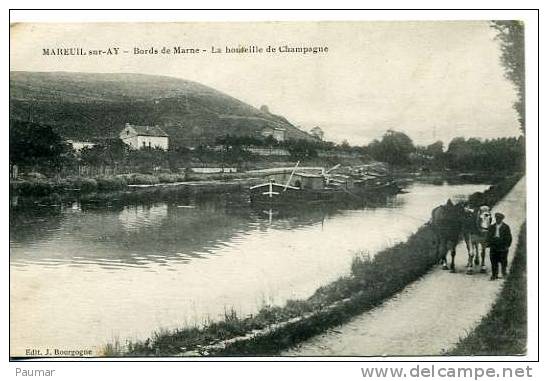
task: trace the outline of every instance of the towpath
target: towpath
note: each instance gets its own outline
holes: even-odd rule
[[[457,273],[451,273],[436,267],[419,280],[409,285],[401,292],[378,307],[356,317],[346,324],[319,335],[281,354],[285,356],[330,356],[439,355],[453,348],[458,341],[476,327],[482,317],[488,313],[503,285],[503,280],[489,281],[490,274],[466,274],[467,255],[464,243],[457,246],[456,267]],[[510,225],[514,238],[509,254],[509,265],[513,259],[519,230],[526,217],[525,196],[525,178],[522,178],[505,198],[494,207],[494,211],[502,211],[506,216],[505,222]],[[486,263],[490,269],[487,253]]]

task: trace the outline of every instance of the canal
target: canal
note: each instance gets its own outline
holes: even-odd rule
[[[212,193],[170,190],[169,197],[122,198],[108,202],[91,202],[78,199],[56,203],[14,202],[10,210],[10,302],[11,356],[22,356],[27,349],[91,350],[98,355],[102,346],[108,342],[143,339],[162,329],[199,325],[224,318],[224,313],[233,310],[240,316],[256,312],[264,305],[282,305],[289,299],[307,298],[318,288],[348,273],[352,259],[360,252],[374,253],[404,240],[429,219],[431,209],[451,198],[456,202],[489,186],[482,184],[435,184],[416,183],[408,185],[405,193],[361,205],[329,207],[319,205],[282,210],[251,208],[244,192]]]

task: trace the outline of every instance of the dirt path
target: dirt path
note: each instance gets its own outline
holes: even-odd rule
[[[379,307],[356,317],[348,323],[313,338],[292,349],[281,354],[285,356],[363,356],[404,355],[438,355],[452,348],[461,337],[465,337],[478,323],[482,316],[488,313],[503,285],[503,280],[489,281],[489,274],[466,275],[467,251],[462,243],[457,248],[456,265],[457,273],[453,274],[436,268]],[[509,255],[509,264],[513,259],[519,229],[525,218],[525,181],[523,177],[511,191],[493,210],[503,212],[506,216],[505,222],[510,225],[514,239]],[[485,262],[489,264],[488,257]]]

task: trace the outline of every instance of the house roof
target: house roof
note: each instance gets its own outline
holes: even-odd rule
[[[126,124],[126,127],[131,127],[135,130],[138,135],[143,136],[169,137],[167,136],[170,136],[162,130],[159,126],[140,126],[136,125]]]

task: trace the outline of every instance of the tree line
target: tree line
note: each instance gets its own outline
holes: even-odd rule
[[[223,136],[218,138],[213,146],[201,145],[193,148],[179,146],[172,144],[169,150],[153,149],[131,150],[118,138],[104,139],[93,146],[84,148],[78,153],[58,134],[51,127],[30,122],[10,121],[10,163],[48,173],[58,172],[63,168],[68,168],[80,165],[95,167],[105,166],[120,167],[128,166],[144,173],[152,171],[156,168],[169,168],[173,170],[203,163],[216,163],[226,165],[239,166],[257,159],[247,148],[252,147],[285,148],[291,155],[290,160],[304,160],[317,158],[319,152],[353,152],[364,161],[374,160],[388,163],[397,168],[437,170],[480,171],[524,171],[525,155],[525,140],[523,136],[482,140],[475,138],[456,137],[445,147],[443,142],[438,141],[426,146],[415,145],[410,137],[402,132],[388,130],[381,139],[377,139],[365,146],[353,146],[345,141],[339,144],[324,141],[292,140],[279,142],[270,137],[264,138],[245,136]]]
[[[375,160],[386,162],[395,166],[434,170],[485,171],[525,171],[525,139],[523,135],[516,137],[506,137],[487,139],[456,137],[452,139],[445,149],[443,141],[438,141],[426,146],[414,145],[412,140],[405,133],[388,130],[380,140],[375,140],[365,147],[365,152]]]

